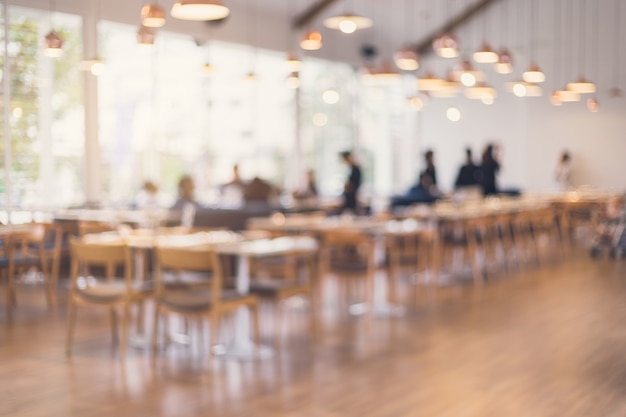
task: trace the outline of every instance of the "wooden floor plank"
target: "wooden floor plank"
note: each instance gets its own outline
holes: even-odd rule
[[[161,353],[154,368],[146,350],[129,349],[127,361],[120,361],[110,339],[108,316],[105,312],[91,309],[79,310],[74,355],[69,361],[64,354],[66,316],[64,294],[60,289],[58,309],[48,312],[41,289],[33,285],[18,285],[18,307],[12,321],[0,312],[0,416],[24,417],[41,416],[232,416],[383,417],[512,416],[555,417],[622,416],[626,414],[626,260],[592,260],[580,253],[564,261],[491,280],[482,291],[463,283],[433,291],[423,286],[415,298],[412,285],[401,285],[408,311],[405,317],[369,320],[337,311],[324,312],[318,344],[312,345],[306,334],[306,310],[296,310],[273,359],[254,362],[210,360],[184,346],[176,346]],[[268,325],[262,336],[267,344],[275,341]]]

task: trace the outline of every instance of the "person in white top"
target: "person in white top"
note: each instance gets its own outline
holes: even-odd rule
[[[570,153],[567,151],[563,151],[560,158],[555,171],[555,180],[558,186],[559,190],[564,191],[568,189],[572,186],[571,179],[571,166],[572,166]]]

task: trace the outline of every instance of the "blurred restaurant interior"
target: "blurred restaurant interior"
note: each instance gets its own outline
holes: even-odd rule
[[[625,0],[6,0],[0,2],[0,133],[0,416],[100,415],[343,416],[555,416],[623,415],[624,335],[622,331],[626,244],[626,28]]]

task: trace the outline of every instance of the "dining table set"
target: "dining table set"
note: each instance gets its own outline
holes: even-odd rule
[[[225,260],[224,275],[232,273],[231,291],[241,297],[249,295],[256,279],[256,266],[268,260],[270,265],[292,255],[305,255],[314,260],[315,267],[307,278],[312,288],[312,303],[324,305],[324,287],[336,264],[364,263],[364,268],[351,268],[361,274],[366,287],[365,298],[349,306],[349,314],[383,318],[397,318],[405,314],[406,306],[397,294],[397,284],[403,268],[414,283],[425,283],[433,287],[459,282],[453,267],[460,257],[469,269],[476,287],[482,287],[493,275],[488,264],[501,260],[507,271],[542,262],[542,252],[557,249],[553,255],[564,256],[570,242],[568,212],[583,207],[601,207],[607,197],[572,195],[558,197],[492,198],[461,202],[450,200],[430,205],[412,206],[398,212],[366,216],[340,215],[329,216],[320,212],[286,214],[278,211],[268,216],[249,218],[246,230],[238,231],[159,225],[169,216],[164,211],[146,216],[136,213],[118,213],[112,217],[109,212],[86,211],[92,221],[110,222],[111,230],[68,237],[52,222],[43,227],[40,222],[0,226],[4,277],[9,284],[6,300],[8,318],[16,306],[14,276],[21,267],[22,255],[29,254],[29,267],[34,263],[45,277],[58,269],[61,257],[74,254],[67,246],[67,240],[96,248],[119,246],[130,254],[133,281],[145,282],[152,280],[159,269],[158,253],[161,248],[172,248],[183,251],[213,253]],[[247,308],[236,308],[232,337],[226,342],[214,346],[212,351],[219,356],[246,360],[271,356],[273,348],[250,337],[254,324]],[[49,306],[54,305],[54,291],[57,287],[58,276],[53,279],[44,279]],[[58,221],[79,220],[81,213],[65,211],[59,215]],[[191,313],[200,305],[196,304],[181,305]],[[84,277],[80,277],[78,286],[86,286]],[[80,271],[72,269],[71,274],[80,275]]]

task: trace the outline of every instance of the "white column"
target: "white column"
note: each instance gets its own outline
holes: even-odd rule
[[[37,192],[40,197],[42,207],[53,207],[57,202],[55,196],[55,188],[54,149],[52,137],[53,113],[52,104],[52,96],[54,84],[54,58],[46,57],[40,50],[38,58],[39,63],[38,68],[39,83],[38,96],[38,106],[39,132],[38,137],[41,148],[39,156],[39,175]],[[50,22],[43,20],[40,25],[38,39],[43,39],[46,34],[50,31],[51,27]]]
[[[12,163],[11,152],[11,128],[10,124],[11,116],[11,89],[10,82],[11,76],[10,71],[9,60],[5,58],[3,66],[3,85],[4,127],[3,131],[5,152],[4,163],[4,170],[6,205],[7,219],[10,223],[12,204],[12,194],[11,167]],[[4,28],[4,56],[9,57],[8,45],[9,37],[9,25],[7,1],[5,0],[2,5],[2,9],[4,20],[3,24]]]
[[[98,82],[97,77],[85,70],[83,77],[84,77],[85,107],[85,140],[84,161],[85,165],[84,169],[85,177],[85,203],[88,205],[97,205],[102,201],[101,164],[99,138],[98,103]],[[97,3],[91,2],[86,2],[88,8],[85,12],[83,24],[83,50],[84,58],[91,59],[97,56],[98,28],[97,8]]]

